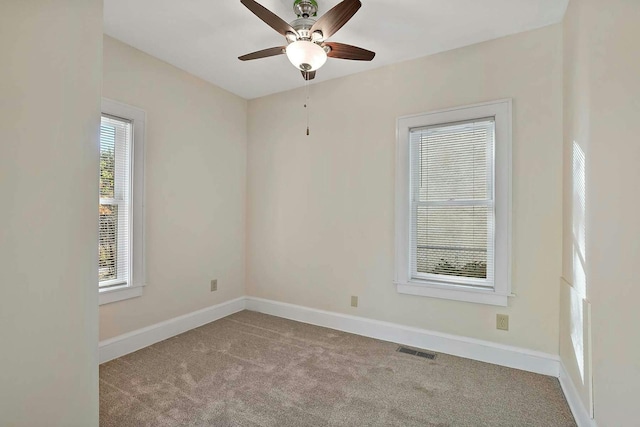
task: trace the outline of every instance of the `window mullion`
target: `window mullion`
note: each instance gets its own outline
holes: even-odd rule
[[[418,201],[414,200],[413,203],[417,206],[425,207],[448,206],[487,206],[491,207],[494,203],[492,199],[479,199],[477,200],[457,200],[435,201]]]
[[[126,202],[125,201],[120,199],[108,198],[100,198],[99,203],[102,205],[110,205],[117,206],[122,204]]]

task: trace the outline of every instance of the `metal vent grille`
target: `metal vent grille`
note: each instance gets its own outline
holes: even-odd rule
[[[433,360],[436,358],[436,354],[434,353],[425,352],[412,349],[405,347],[400,346],[397,350],[398,352],[416,356],[428,359]]]

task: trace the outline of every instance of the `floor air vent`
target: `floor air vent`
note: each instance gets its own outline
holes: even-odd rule
[[[435,353],[431,353],[419,351],[405,347],[400,346],[397,350],[398,352],[412,355],[425,358],[428,359],[433,360],[437,357]]]

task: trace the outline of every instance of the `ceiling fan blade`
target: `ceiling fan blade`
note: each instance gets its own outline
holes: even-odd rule
[[[302,75],[305,80],[311,80],[315,78],[316,72],[317,71],[301,71]]]
[[[283,45],[282,47],[275,47],[262,50],[247,54],[239,57],[238,59],[244,61],[257,59],[269,57],[284,54],[286,49]]]
[[[335,33],[347,22],[348,22],[361,6],[361,2],[358,0],[343,0],[343,1],[331,9],[315,22],[311,29],[311,33],[317,31],[321,31],[324,39],[327,39]]]
[[[336,58],[341,59],[365,61],[371,61],[375,56],[375,52],[370,51],[365,49],[354,46],[341,43],[333,42],[326,42],[322,44],[325,46],[329,46],[331,49],[327,54],[328,57]]]
[[[267,9],[253,0],[241,0],[241,3],[245,6],[259,18],[282,35],[286,37],[288,32],[297,36],[297,32],[289,24]]]

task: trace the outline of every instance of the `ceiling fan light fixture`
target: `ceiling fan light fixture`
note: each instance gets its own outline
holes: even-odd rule
[[[302,71],[314,71],[323,66],[327,59],[327,54],[323,48],[317,44],[306,40],[299,40],[288,45],[286,49],[286,54],[291,63],[297,68]]]
[[[295,42],[297,39],[297,35],[291,32],[286,32],[286,36],[285,36],[290,43]]]

